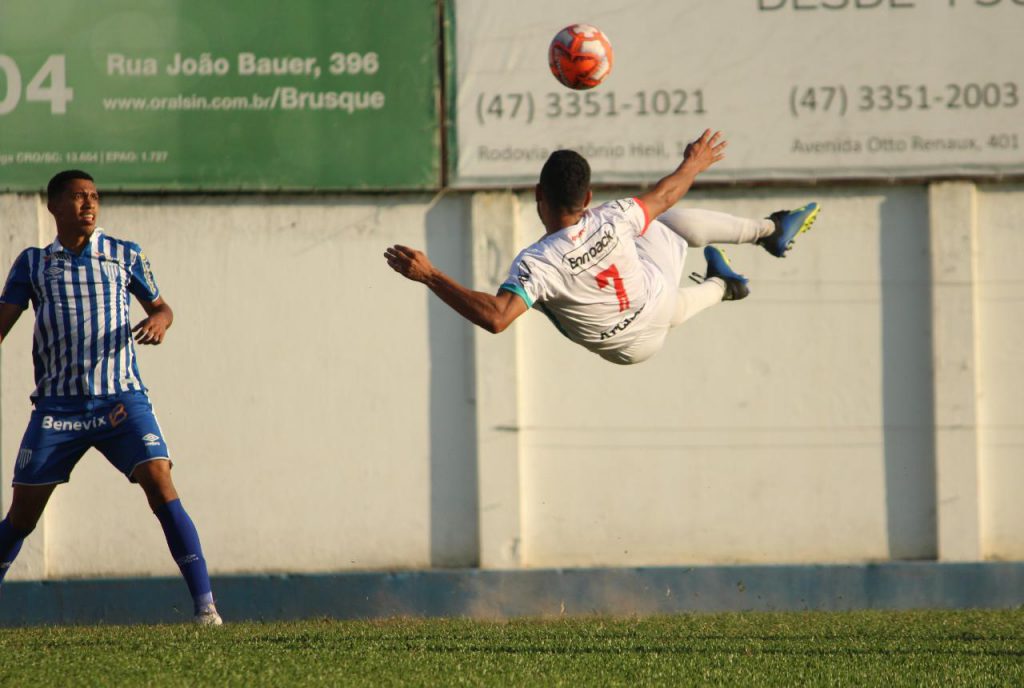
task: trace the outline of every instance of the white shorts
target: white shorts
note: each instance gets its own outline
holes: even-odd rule
[[[629,344],[619,350],[598,352],[602,357],[611,362],[624,365],[639,363],[651,357],[661,349],[670,328],[675,308],[679,285],[682,279],[687,249],[686,241],[657,220],[653,220],[644,235],[635,241],[641,260],[653,267],[653,271],[661,283],[661,288],[647,305],[635,337]]]

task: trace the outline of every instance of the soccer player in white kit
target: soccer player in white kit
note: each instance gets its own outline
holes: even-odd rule
[[[816,202],[792,211],[778,211],[765,220],[740,218],[712,211],[673,208],[700,173],[723,158],[726,142],[709,130],[687,147],[682,164],[643,195],[609,202],[591,209],[590,170],[585,158],[570,150],[555,151],[546,162],[535,190],[538,212],[546,230],[545,236],[519,253],[510,268],[509,276],[494,295],[467,289],[433,266],[424,253],[398,244],[386,250],[385,257],[390,267],[409,279],[423,283],[468,320],[492,332],[500,332],[529,308],[541,309],[564,336],[617,365],[644,362],[660,350],[669,331],[715,303],[743,298],[748,294],[747,279],[731,268],[722,251],[710,243],[757,243],[774,255],[782,258],[797,235],[807,230],[818,216]],[[708,266],[701,284],[680,289],[687,246],[704,246]]]

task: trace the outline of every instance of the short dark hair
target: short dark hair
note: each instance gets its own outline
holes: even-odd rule
[[[586,196],[590,188],[590,166],[586,159],[574,150],[555,150],[546,161],[541,171],[539,184],[545,200],[553,207],[563,210],[581,210],[586,200]]]
[[[82,179],[90,181],[94,181],[93,177],[87,173],[81,170],[72,169],[59,172],[51,178],[47,186],[47,199],[49,203],[57,198],[65,189],[70,181],[77,179]]]

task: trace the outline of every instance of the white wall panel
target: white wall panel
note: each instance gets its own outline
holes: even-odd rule
[[[472,196],[424,197],[106,196],[101,225],[144,246],[177,319],[164,345],[140,351],[142,371],[177,463],[174,478],[201,534],[212,571],[222,573],[476,566],[627,566],[743,562],[837,562],[937,557],[936,469],[929,194],[925,186],[851,186],[815,189],[703,190],[686,198],[691,205],[756,217],[815,198],[824,208],[817,225],[783,261],[747,245],[729,249],[733,264],[751,278],[751,297],[717,306],[672,332],[662,353],[640,366],[615,367],[567,341],[540,314],[527,313],[505,334],[478,336],[432,294],[391,274],[380,254],[393,242],[425,247],[437,265],[464,283],[492,275],[496,287],[504,268],[474,266],[474,247],[487,233],[473,227]],[[979,503],[983,557],[1022,558],[1021,382],[1016,357],[1020,332],[1021,186],[982,186],[977,203]],[[9,576],[14,579],[175,574],[175,568],[140,491],[91,451],[53,501]],[[26,316],[3,344],[0,360],[0,476],[4,511],[17,447],[29,414],[31,322]],[[0,195],[0,249],[7,265],[25,245],[50,240],[53,225],[35,196]],[[510,428],[475,405],[478,389],[496,395],[492,366],[515,359],[517,424]],[[541,234],[530,193],[487,203],[513,213],[506,229],[522,243]],[[498,434],[509,439],[504,460],[518,456],[518,488],[480,487]],[[519,521],[496,531],[482,527],[498,493],[518,502],[501,507]],[[703,271],[703,256],[692,250],[686,270]]]

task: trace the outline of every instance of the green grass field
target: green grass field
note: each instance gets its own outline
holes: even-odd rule
[[[406,685],[728,685],[751,686],[826,685],[945,686],[957,685],[1024,686],[1024,610],[949,612],[761,613],[669,616],[640,619],[577,619],[486,622],[464,620],[310,621],[286,623],[239,623],[217,628],[171,626],[42,627],[0,630],[0,686],[77,685],[348,685],[359,686]]]

